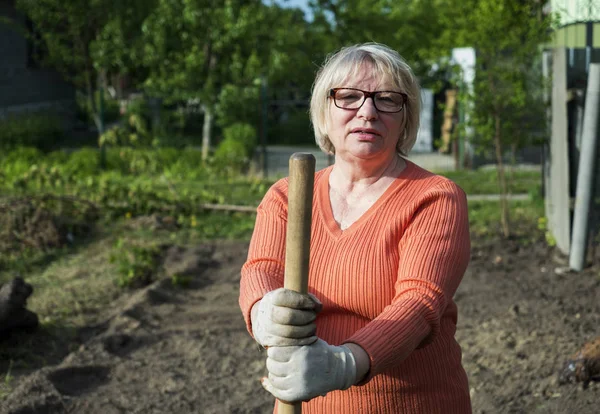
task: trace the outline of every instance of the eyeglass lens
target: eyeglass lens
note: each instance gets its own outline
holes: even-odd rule
[[[404,97],[401,93],[386,91],[380,91],[373,93],[367,94],[372,96],[376,109],[383,112],[397,112],[401,110],[404,104]],[[357,109],[361,107],[366,99],[365,98],[365,92],[360,90],[341,88],[341,89],[334,90],[333,96],[337,107],[344,109]]]

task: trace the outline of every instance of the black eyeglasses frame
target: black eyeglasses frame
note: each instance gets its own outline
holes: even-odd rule
[[[408,100],[407,94],[401,92],[395,91],[384,90],[380,91],[365,91],[360,89],[354,88],[342,87],[344,88],[333,88],[329,90],[328,97],[333,99],[335,106],[341,109],[346,110],[357,110],[361,108],[365,103],[366,99],[370,97],[373,101],[373,103],[378,112],[387,113],[397,113],[401,112],[404,108]],[[377,106],[375,99],[374,99],[376,94],[381,92],[396,93],[402,95],[403,99],[403,103],[399,110],[395,111],[390,111],[380,110]],[[339,106],[336,101],[335,96],[336,92],[340,90],[352,90],[362,92],[364,96],[362,103],[356,108],[344,108]]]

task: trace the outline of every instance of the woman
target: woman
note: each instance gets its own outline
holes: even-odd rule
[[[310,112],[318,144],[326,152],[335,154],[335,165],[315,173],[308,296],[283,289],[287,194],[287,180],[283,179],[273,185],[260,204],[247,262],[242,269],[240,305],[250,332],[267,350],[268,377],[263,379],[263,387],[283,401],[303,401],[303,413],[345,413],[462,414],[471,412],[467,376],[461,364],[461,350],[454,337],[458,310],[452,299],[469,262],[470,248],[466,198],[464,192],[449,180],[426,171],[404,158],[415,142],[419,123],[420,89],[411,69],[396,52],[381,44],[367,43],[342,49],[327,60],[317,76],[313,89]]]

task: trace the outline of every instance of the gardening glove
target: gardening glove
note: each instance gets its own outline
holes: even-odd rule
[[[347,389],[356,382],[356,362],[354,356],[347,346],[332,346],[319,339],[311,345],[298,347],[272,347],[267,350],[268,355],[267,362],[268,377],[261,379],[262,386],[278,399],[287,402],[307,401],[317,396],[324,396],[330,391]]]
[[[310,344],[318,340],[315,335],[316,327],[315,321],[317,314],[322,308],[322,303],[312,294],[303,294],[283,288],[279,288],[266,294],[256,305],[257,311],[252,317],[252,329],[255,340],[264,347],[281,346],[298,346]]]

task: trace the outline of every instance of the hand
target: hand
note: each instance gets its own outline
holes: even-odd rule
[[[267,377],[261,380],[263,387],[278,399],[287,402],[307,401],[319,395],[323,396],[334,390],[344,390],[356,383],[356,362],[354,356],[347,346],[332,346],[319,339],[311,345],[298,347],[274,347],[268,348],[267,368],[269,373]]]
[[[264,347],[283,346],[298,346],[311,344],[318,339],[315,335],[316,327],[315,320],[322,307],[321,303],[315,296],[308,294],[303,294],[287,289],[281,288],[267,293],[256,305],[256,313],[252,315],[252,330],[256,341]]]

